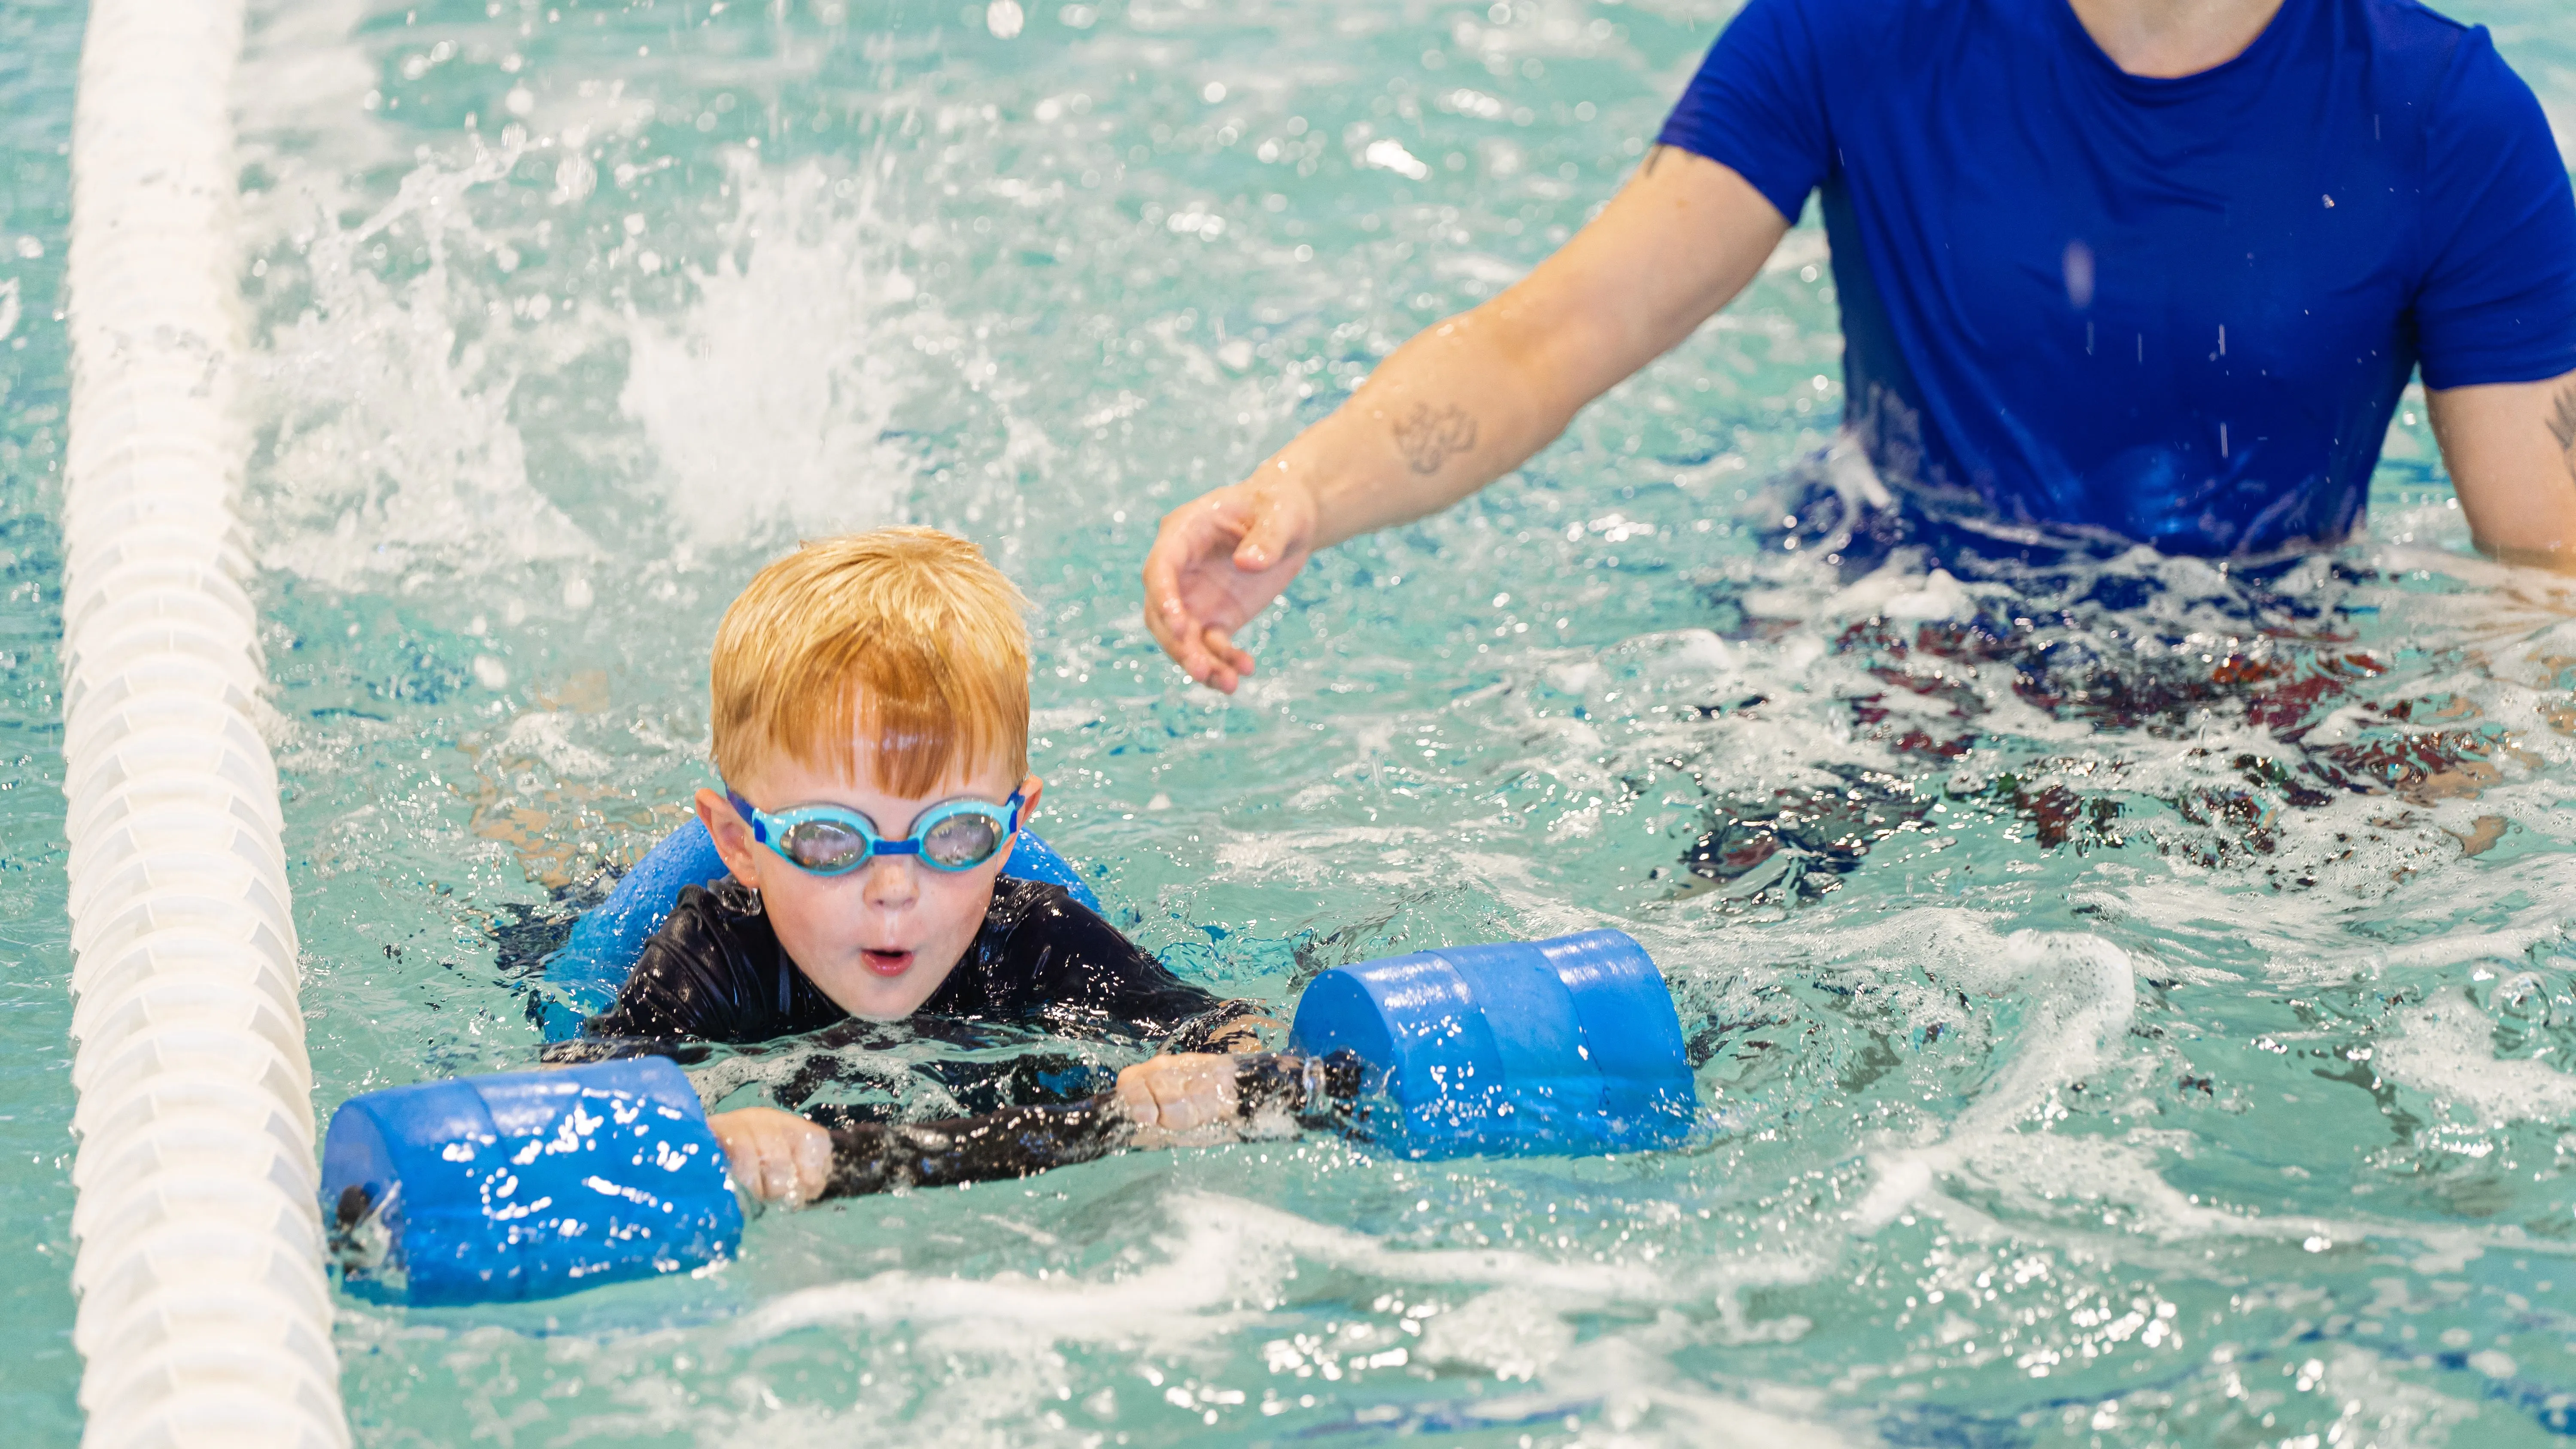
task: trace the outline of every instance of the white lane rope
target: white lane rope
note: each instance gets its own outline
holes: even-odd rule
[[[74,956],[76,1324],[88,1445],[347,1445],[315,1193],[314,1126],[274,762],[256,723],[265,676],[235,505],[248,441],[232,405],[242,349],[229,92],[243,37],[243,0],[92,0],[76,102],[69,277],[73,375],[64,513],[63,647],[69,898]]]

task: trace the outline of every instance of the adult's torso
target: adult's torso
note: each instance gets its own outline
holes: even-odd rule
[[[2188,78],[2126,75],[2095,45],[2064,0],[1795,0],[1812,56],[1829,156],[1819,184],[1844,319],[1849,418],[1888,481],[1935,508],[2014,522],[2074,526],[2196,553],[2258,552],[2343,537],[2358,519],[2390,416],[2418,359],[2413,310],[2438,238],[2426,222],[2427,119],[2466,31],[2413,5],[2379,0],[2292,0],[2235,60]]]

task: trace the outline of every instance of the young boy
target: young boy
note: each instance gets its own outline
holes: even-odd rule
[[[968,542],[925,528],[892,528],[808,544],[759,573],[722,619],[711,658],[713,753],[725,790],[700,789],[695,804],[731,874],[714,889],[686,888],[609,1010],[586,1024],[585,1036],[747,1044],[812,1031],[852,1017],[879,1022],[922,1016],[1036,1023],[1065,1034],[1115,1034],[1159,1042],[1166,1054],[1119,1072],[1116,1095],[1133,1120],[1132,1146],[1224,1139],[1236,1118],[1233,1049],[1257,1050],[1256,1002],[1224,1002],[1178,979],[1057,886],[997,878],[1019,827],[1035,814],[1043,785],[1027,768],[1029,657],[1021,594]],[[830,1170],[830,1137],[820,1124],[775,1108],[747,1108],[711,1118],[737,1181],[761,1197],[800,1204],[820,1194]]]

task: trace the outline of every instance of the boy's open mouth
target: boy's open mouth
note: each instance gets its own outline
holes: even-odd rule
[[[871,971],[884,976],[901,975],[913,962],[914,952],[907,949],[890,949],[862,948],[862,958]]]

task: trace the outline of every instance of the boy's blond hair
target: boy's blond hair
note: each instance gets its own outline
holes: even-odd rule
[[[1016,781],[1027,773],[1029,653],[1022,595],[970,542],[929,528],[899,527],[811,542],[763,569],[728,609],[718,629],[711,660],[713,752],[718,771],[731,782],[779,756],[899,795],[925,796],[949,778],[1002,763]],[[799,802],[759,802],[771,810]]]

